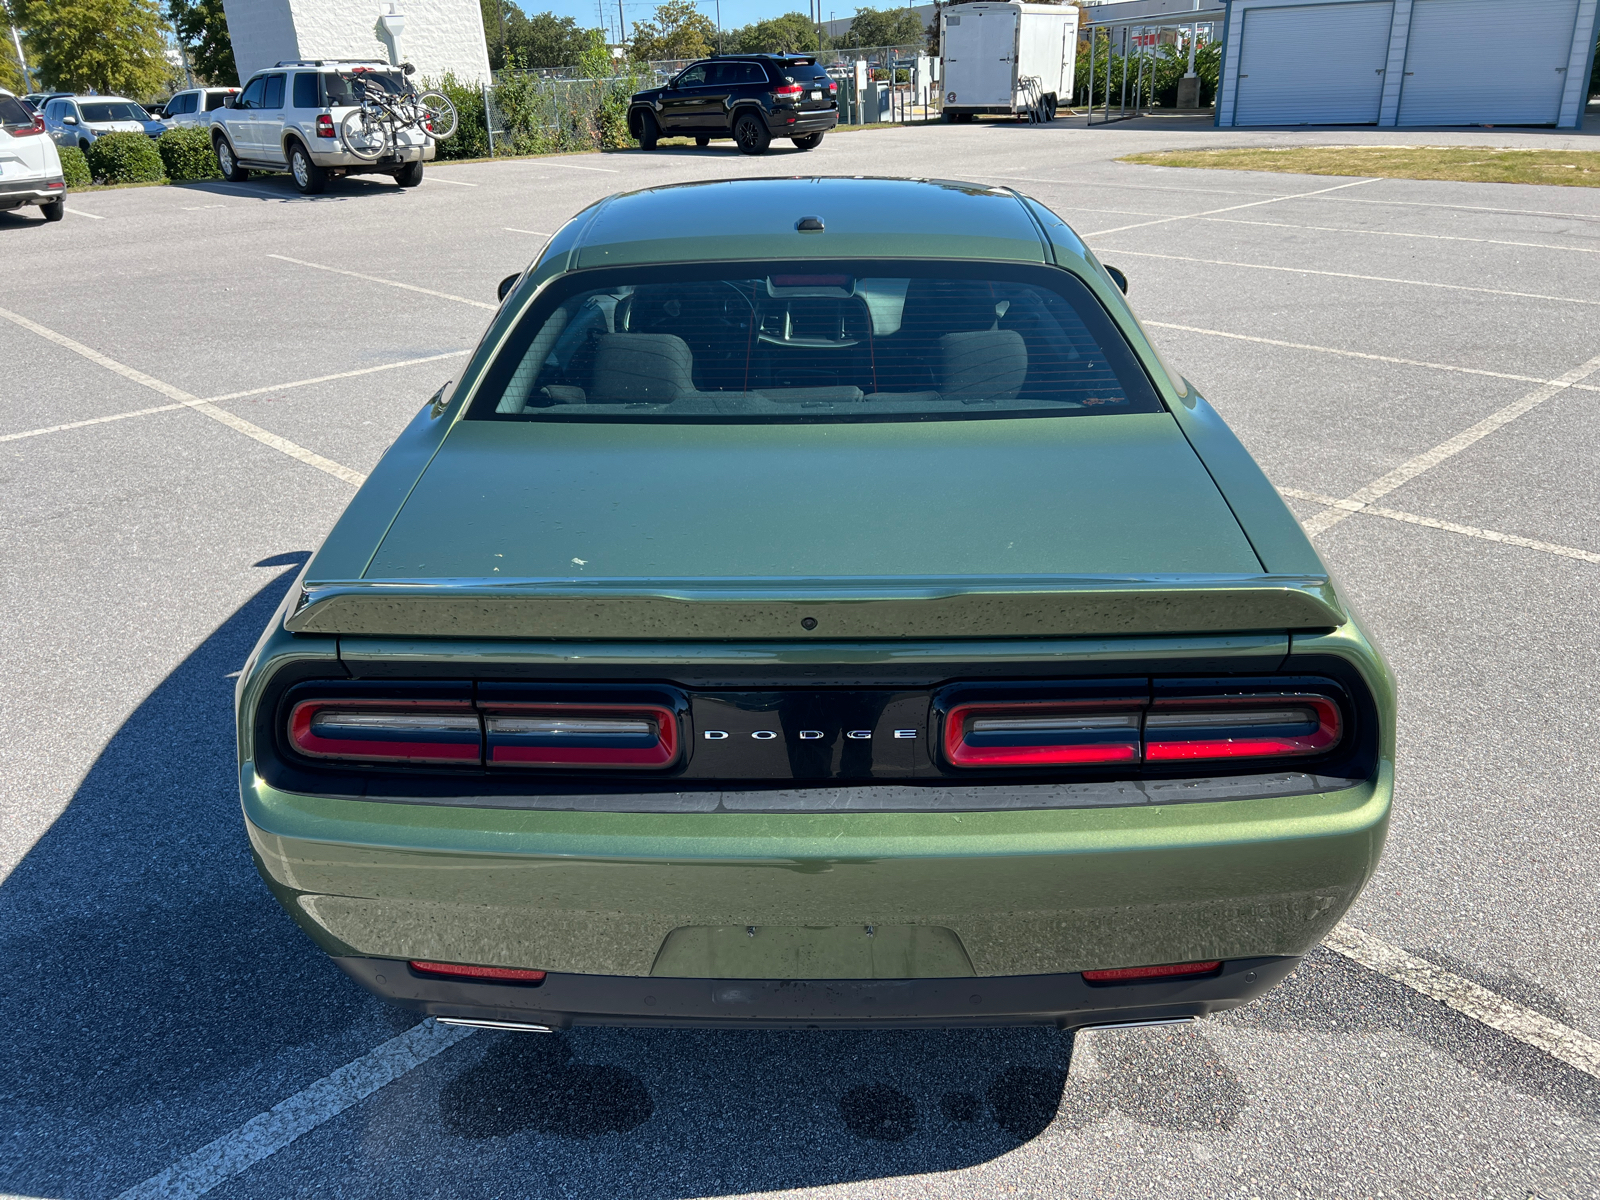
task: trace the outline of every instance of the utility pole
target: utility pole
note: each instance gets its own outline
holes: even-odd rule
[[[17,55],[19,65],[21,69],[25,88],[30,86],[30,76],[17,27],[13,23],[10,27]]]
[[[625,52],[627,43],[625,19],[622,0],[618,0],[619,24],[620,43]]]

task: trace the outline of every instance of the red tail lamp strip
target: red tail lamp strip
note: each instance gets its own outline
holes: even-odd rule
[[[667,708],[655,706],[591,704],[496,704],[485,718],[489,766],[548,768],[659,769],[675,763],[680,752],[676,715]]]
[[[456,978],[531,984],[542,983],[546,976],[546,971],[503,968],[469,965],[441,963],[411,959],[409,966],[418,973]]]
[[[1212,961],[1087,971],[1082,972],[1083,978],[1090,983],[1109,983],[1205,975],[1215,973],[1221,969],[1221,960]]]
[[[1156,703],[1146,718],[1145,758],[1152,762],[1194,760],[1300,757],[1321,754],[1334,747],[1342,738],[1342,718],[1338,704],[1328,696],[1313,693],[1241,698],[1204,698]]]
[[[946,716],[943,739],[945,756],[952,765],[963,767],[1074,765],[1137,762],[1140,755],[1140,703],[1039,701],[1035,702],[961,704],[952,708]]]
[[[482,736],[477,715],[469,701],[362,699],[313,699],[295,704],[288,721],[289,739],[297,752],[315,758],[373,762],[444,764],[477,764],[482,758]]]

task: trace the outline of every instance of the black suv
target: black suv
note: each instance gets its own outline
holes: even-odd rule
[[[703,148],[715,137],[732,137],[743,154],[763,154],[774,137],[790,137],[801,150],[813,149],[838,122],[837,85],[811,56],[751,54],[717,56],[692,63],[664,87],[634,94],[629,109],[629,130],[645,151],[654,149],[660,137],[690,136]]]

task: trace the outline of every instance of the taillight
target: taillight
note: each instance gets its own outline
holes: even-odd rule
[[[482,755],[482,736],[479,718],[469,701],[312,699],[299,702],[291,710],[288,725],[290,742],[297,751],[309,757],[353,761],[428,764],[478,764]]]
[[[42,114],[35,114],[31,126],[13,128],[9,131],[13,137],[23,137],[41,134],[45,133],[46,127]]]
[[[408,966],[418,973],[442,977],[528,984],[538,984],[544,982],[546,971],[490,967],[470,965],[441,963],[421,960],[410,960]]]
[[[776,97],[797,97],[801,95],[804,90],[802,86],[798,84],[791,84],[777,87],[772,90],[772,95]]]
[[[1061,703],[1040,701],[1017,703],[977,703],[952,707],[945,719],[944,744],[947,759],[955,766],[969,767],[1073,765],[1136,762],[1139,757],[1140,706],[1136,701],[1108,712],[1103,702]]]
[[[485,718],[488,766],[510,767],[652,769],[670,766],[678,757],[679,743],[676,715],[667,708],[648,705],[611,704],[533,703],[525,704],[491,703]]]
[[[1337,744],[1343,731],[1339,707],[1330,697],[1316,694],[1283,694],[1270,696],[1189,697],[1170,700],[1157,699],[1145,719],[1145,758],[1152,762],[1196,760],[1302,757],[1323,753]]]
[[[828,82],[828,86],[830,95],[836,95],[838,88],[837,82],[830,79]]]
[[[1085,971],[1081,974],[1088,983],[1113,983],[1145,980],[1190,977],[1211,974],[1221,970],[1221,960],[1128,968]]]
[[[320,138],[335,138],[335,130],[331,115],[327,114],[319,114],[316,118],[315,124],[316,136]]]

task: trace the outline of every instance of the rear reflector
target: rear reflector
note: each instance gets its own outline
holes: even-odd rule
[[[772,89],[772,95],[776,96],[787,97],[797,96],[801,95],[804,89],[798,84],[789,84]]]
[[[445,977],[531,984],[542,983],[546,976],[546,971],[502,968],[411,960],[409,966],[420,973]]]
[[[1139,759],[1140,713],[1137,704],[1108,710],[1105,702],[1080,703],[1042,702],[965,704],[952,708],[945,719],[944,738],[945,755],[952,765],[964,767],[1072,765],[1135,762]]]
[[[477,764],[482,758],[482,736],[478,717],[469,702],[386,700],[307,700],[294,705],[289,720],[289,739],[296,750],[310,757],[371,762],[447,764]]]
[[[568,704],[497,704],[484,720],[487,737],[487,763],[492,766],[549,768],[658,769],[673,764],[679,753],[676,716],[666,708],[651,706]]]
[[[1315,694],[1284,694],[1258,697],[1191,698],[1157,702],[1145,719],[1145,758],[1151,762],[1161,761],[1301,757],[1323,753],[1339,743],[1342,724],[1338,705],[1329,697]]]
[[[1221,961],[1207,961],[1140,967],[1086,971],[1082,972],[1083,978],[1090,983],[1109,983],[1205,975],[1219,971],[1222,965]]]

